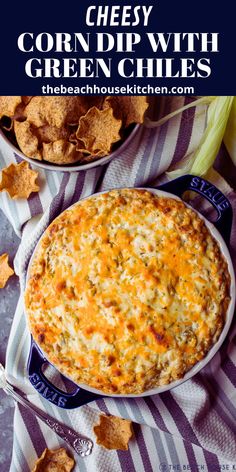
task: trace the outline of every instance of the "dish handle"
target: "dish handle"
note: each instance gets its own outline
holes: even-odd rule
[[[71,409],[76,408],[101,397],[100,395],[89,392],[79,387],[75,383],[75,390],[71,393],[67,393],[58,388],[50,382],[42,372],[42,366],[46,364],[50,364],[44,356],[39,348],[31,337],[31,344],[29,357],[28,362],[28,367],[29,379],[34,388],[46,399],[55,405],[64,409]]]
[[[201,177],[196,176],[192,175],[185,175],[164,184],[158,187],[158,189],[172,193],[181,198],[184,192],[188,190],[193,191],[199,194],[208,200],[213,206],[216,209],[218,216],[215,222],[213,223],[223,237],[226,243],[229,244],[230,240],[230,235],[232,226],[233,214],[232,207],[230,202],[220,190],[211,183]]]

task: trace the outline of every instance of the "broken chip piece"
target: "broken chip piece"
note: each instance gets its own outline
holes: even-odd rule
[[[35,183],[38,176],[38,173],[30,168],[28,162],[22,162],[19,164],[12,164],[6,168],[2,169],[2,176],[0,186],[0,191],[6,190],[11,198],[15,199],[20,198],[28,198],[31,193],[39,191],[39,186]]]
[[[21,122],[15,121],[14,124],[14,129],[17,141],[23,153],[27,156],[35,159],[42,160],[42,155],[41,150],[40,152],[38,148],[39,144],[39,141],[36,135],[33,131],[31,125],[28,121],[25,121]]]
[[[9,257],[8,254],[4,253],[5,254],[0,255],[0,289],[5,287],[6,284],[10,276],[14,274],[14,270],[9,266],[8,261]]]
[[[107,449],[113,449],[128,450],[128,443],[133,434],[132,427],[132,422],[128,420],[121,418],[113,416],[100,415],[100,423],[93,428],[97,439],[96,443]]]
[[[92,107],[87,113],[86,115],[80,118],[79,125],[78,129],[76,133],[77,138],[85,144],[85,148],[92,153],[97,153],[98,151],[102,151],[105,153],[109,153],[111,149],[112,144],[122,139],[119,133],[122,124],[121,120],[116,119],[113,114],[113,110],[110,108],[100,111],[96,107]]]
[[[0,96],[0,119],[3,115],[4,116],[12,117],[14,114],[17,107],[21,102],[21,96]]]
[[[40,457],[36,462],[32,472],[71,472],[75,464],[74,459],[69,456],[64,448],[60,448],[55,450],[51,450],[46,448]]]

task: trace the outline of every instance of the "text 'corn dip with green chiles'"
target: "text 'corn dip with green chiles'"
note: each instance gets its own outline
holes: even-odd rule
[[[182,202],[169,198],[156,196],[147,191],[130,189],[107,192],[82,201],[62,213],[48,228],[42,238],[35,255],[31,268],[25,296],[25,303],[31,331],[34,338],[51,362],[64,374],[80,384],[86,384],[107,393],[124,394],[137,394],[180,378],[195,364],[202,359],[217,340],[223,327],[229,302],[230,278],[226,262],[217,243],[199,216]]]

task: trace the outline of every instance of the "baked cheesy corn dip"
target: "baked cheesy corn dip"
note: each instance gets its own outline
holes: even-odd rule
[[[79,384],[85,384],[110,394],[137,394],[180,378],[196,363],[203,358],[218,338],[223,327],[229,300],[230,278],[226,262],[216,242],[200,217],[182,202],[174,199],[156,196],[149,191],[127,189],[111,191],[80,202],[60,215],[48,228],[42,238],[32,264],[25,296],[25,303],[31,331],[34,338],[48,358],[60,371]]]

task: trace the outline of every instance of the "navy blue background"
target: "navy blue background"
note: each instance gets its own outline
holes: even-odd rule
[[[60,86],[61,84],[72,87],[95,84],[100,86],[123,85],[130,84],[160,86],[194,86],[196,95],[236,95],[235,58],[235,18],[232,1],[217,2],[210,0],[187,1],[147,0],[127,1],[107,0],[88,0],[56,2],[55,0],[41,1],[37,3],[23,0],[17,3],[6,1],[1,5],[1,16],[0,39],[1,68],[0,89],[1,95],[42,95],[41,89],[43,85]],[[57,78],[28,78],[24,70],[26,61],[31,57],[70,57],[63,53],[57,54],[52,51],[48,53],[40,53],[36,51],[32,53],[22,53],[17,46],[17,39],[20,33],[27,31],[36,33],[45,32],[53,33],[58,32],[91,32],[91,37],[97,31],[114,33],[119,31],[128,32],[136,32],[144,36],[143,32],[219,32],[219,53],[201,53],[203,52],[174,54],[167,53],[165,57],[175,57],[178,64],[178,57],[192,57],[196,59],[202,57],[210,57],[212,72],[210,78],[175,78],[171,79],[161,78],[141,78],[125,79],[120,77],[116,71],[116,64],[123,57],[134,57],[134,53],[113,53],[113,78],[105,78],[102,74],[101,78]],[[89,28],[84,21],[87,7],[91,5],[155,5],[149,17],[149,23],[147,27],[103,27]],[[141,45],[136,46],[136,57],[158,57],[152,51],[148,41],[143,40]],[[88,53],[70,53],[71,57],[111,57],[112,53],[96,53],[92,51]]]

